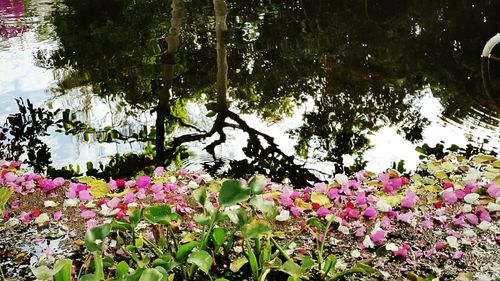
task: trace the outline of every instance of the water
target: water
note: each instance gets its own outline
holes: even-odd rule
[[[424,143],[466,146],[470,143],[498,152],[500,145],[499,61],[490,61],[491,95],[484,91],[480,55],[485,42],[500,30],[500,23],[496,19],[499,3],[474,1],[449,4],[432,1],[303,1],[291,2],[229,1],[227,45],[228,55],[228,97],[231,107],[251,128],[273,137],[281,154],[295,157],[294,163],[327,174],[339,172],[339,163],[348,166],[359,160],[366,161],[367,169],[379,171],[404,158],[407,169],[415,167],[419,156],[414,147]],[[14,98],[23,97],[42,107],[69,109],[76,113],[79,120],[99,129],[110,125],[125,134],[138,131],[143,125],[154,126],[157,90],[163,79],[161,58],[166,46],[162,38],[168,31],[171,16],[169,3],[154,0],[126,1],[73,0],[41,1],[0,0],[0,18],[2,38],[0,42],[0,118],[17,111]],[[213,8],[210,1],[184,3],[180,42],[170,96],[171,113],[208,132],[215,122],[205,104],[216,102],[215,86],[217,70]],[[214,149],[217,162],[205,147],[220,137],[216,134],[202,141],[188,144],[193,157],[182,160],[189,169],[207,168],[214,163],[234,174],[243,174],[252,167],[262,167],[261,172],[282,175],[275,170],[279,156],[247,149],[248,131],[225,127],[226,141]],[[112,154],[130,151],[141,152],[145,145],[141,143],[108,143],[86,142],[82,136],[70,136],[52,131],[46,141],[51,148],[53,165],[59,167],[69,164],[104,161]],[[169,117],[170,137],[197,131],[180,127]],[[262,148],[269,147],[261,135]],[[492,51],[498,57],[498,47]]]

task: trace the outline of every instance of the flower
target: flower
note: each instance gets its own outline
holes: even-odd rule
[[[63,214],[62,211],[56,211],[53,215],[53,219],[56,221],[58,221],[62,218]]]
[[[366,205],[367,203],[366,193],[364,192],[359,192],[356,196],[355,205],[358,206]]]
[[[493,184],[490,184],[487,190],[489,196],[493,197],[491,198],[496,198],[500,197],[500,187],[492,183]]]
[[[80,191],[78,195],[79,195],[79,197],[80,201],[84,202],[89,201],[93,198],[92,197],[89,191],[87,190],[84,190]]]
[[[43,192],[48,192],[56,188],[57,187],[55,183],[51,180],[49,179],[45,179],[40,182],[40,185]]]
[[[382,244],[385,240],[385,232],[381,230],[378,230],[370,236],[370,238],[373,242],[373,243],[377,245]]]
[[[319,216],[324,217],[331,213],[329,209],[324,207],[320,207],[319,209],[318,207],[317,214]]]
[[[400,203],[401,207],[411,209],[415,206],[414,205],[418,200],[418,198],[412,190],[408,189],[406,192],[406,196]]]
[[[88,219],[92,218],[96,216],[96,213],[90,210],[85,210],[81,212],[81,216],[86,219]]]
[[[141,176],[137,179],[136,183],[139,188],[146,188],[151,182],[151,178],[148,176]]]
[[[442,195],[443,199],[443,201],[447,204],[451,205],[456,203],[458,200],[456,193],[452,190],[450,189],[445,191],[444,191]]]
[[[403,257],[403,258],[407,257],[408,253],[408,249],[409,250],[412,248],[406,243],[404,243],[403,246],[394,251],[393,250],[393,254],[397,257]]]
[[[479,221],[478,217],[474,214],[467,214],[466,213],[465,218],[469,224],[476,225],[480,222]]]
[[[371,206],[366,209],[365,210],[362,214],[363,216],[371,219],[372,218],[376,217],[378,214],[377,210]]]

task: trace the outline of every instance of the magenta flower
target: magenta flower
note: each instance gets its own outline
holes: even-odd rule
[[[390,182],[393,188],[395,189],[399,189],[403,184],[402,179],[400,178],[394,178],[390,180]]]
[[[151,178],[148,176],[141,176],[137,179],[136,183],[139,188],[146,188],[151,182]]]
[[[406,196],[400,203],[401,207],[405,208],[412,209],[414,208],[414,204],[418,201],[418,197],[414,194],[412,190],[408,189],[406,192]]]
[[[118,187],[117,182],[111,178],[110,179],[108,182],[108,184],[107,184],[111,191],[112,190],[116,190]]]
[[[443,188],[446,189],[453,188],[454,186],[454,184],[449,182],[447,182],[443,184]]]
[[[377,210],[371,206],[364,210],[364,212],[362,214],[363,216],[371,219],[372,218],[376,217],[378,214]]]
[[[335,188],[331,188],[327,193],[327,195],[330,200],[334,200],[338,198],[339,194],[339,189],[334,187]]]
[[[385,232],[381,230],[378,230],[370,236],[370,237],[373,242],[373,243],[378,245],[383,243],[385,240]]]
[[[43,179],[45,180],[41,181],[41,188],[43,192],[48,192],[56,188],[57,187],[55,183],[52,180],[48,179]]]
[[[453,218],[452,221],[453,225],[461,227],[464,227],[465,225],[465,219],[464,215],[460,215],[460,216]]]
[[[285,192],[284,192],[280,194],[279,199],[280,202],[283,206],[290,207],[294,206],[294,203],[292,199],[291,198],[291,193]]]
[[[329,209],[324,207],[321,207],[316,211],[318,216],[325,217],[329,214],[330,214],[330,210]]]
[[[404,243],[402,247],[398,248],[398,250],[393,251],[393,254],[397,257],[401,257],[406,258],[408,255],[408,251],[412,248],[406,243]]]
[[[356,206],[360,206],[365,205],[367,204],[366,193],[364,192],[359,192],[356,197],[355,204]]]
[[[378,180],[382,182],[388,182],[390,178],[389,174],[385,173],[380,173],[378,176]]]
[[[480,221],[484,221],[491,222],[492,220],[492,219],[489,212],[485,210],[484,210],[480,212],[479,217]]]
[[[455,204],[458,200],[456,193],[454,191],[450,190],[451,191],[446,191],[442,193],[443,200],[445,203],[450,205]]]

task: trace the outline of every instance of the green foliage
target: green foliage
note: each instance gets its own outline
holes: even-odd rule
[[[0,187],[0,212],[3,212],[5,209],[7,203],[10,199],[10,198],[13,193],[13,189],[5,187]]]
[[[223,182],[220,192],[218,200],[221,207],[233,205],[239,202],[247,200],[250,196],[251,190],[243,185],[240,181],[236,180],[227,180]]]
[[[103,244],[105,238],[107,237],[111,230],[111,224],[103,224],[94,227],[90,229],[88,229],[85,235],[85,245],[87,249],[91,252],[95,252],[103,250],[102,249],[102,242]]]

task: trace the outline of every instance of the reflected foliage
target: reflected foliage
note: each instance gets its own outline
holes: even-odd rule
[[[0,136],[0,159],[17,161],[21,161],[31,166],[35,172],[42,172],[51,162],[51,154],[48,145],[44,142],[43,137],[48,135],[47,131],[52,126],[58,123],[55,118],[57,112],[52,112],[42,108],[35,107],[28,99],[25,103],[23,99],[16,99],[19,112],[8,116],[4,125],[1,129]]]
[[[416,143],[422,140],[422,133],[429,122],[420,112],[421,100],[427,91],[438,98],[443,106],[443,117],[459,123],[472,118],[491,128],[498,128],[500,76],[498,66],[491,66],[492,96],[485,95],[482,83],[480,52],[485,42],[500,29],[500,22],[495,20],[500,7],[498,2],[469,0],[456,3],[445,1],[365,1],[308,0],[304,1],[244,1],[228,0],[228,31],[222,35],[227,47],[228,72],[227,109],[222,111],[215,83],[218,68],[217,61],[214,12],[212,1],[190,1],[184,3],[179,48],[175,56],[175,72],[172,79],[165,125],[167,135],[181,125],[187,126],[186,103],[193,101],[206,104],[213,119],[213,129],[166,140],[170,160],[176,158],[175,152],[186,143],[219,134],[220,138],[206,149],[213,154],[214,147],[226,140],[223,128],[234,127],[248,132],[249,140],[244,151],[248,159],[238,161],[230,160],[228,173],[234,176],[243,176],[256,171],[272,175],[274,180],[292,176],[299,182],[301,174],[311,175],[296,160],[313,158],[336,163],[336,172],[344,172],[343,155],[355,155],[357,170],[365,164],[362,155],[370,146],[369,136],[383,127],[393,126],[409,141]],[[62,47],[53,52],[38,54],[39,62],[46,67],[66,70],[59,84],[60,91],[89,86],[96,95],[119,97],[133,108],[150,110],[158,104],[159,89],[165,84],[163,67],[167,47],[164,39],[170,24],[170,2],[153,0],[130,1],[62,0],[50,17]],[[302,114],[303,124],[289,132],[296,141],[296,156],[283,155],[275,142],[247,125],[229,109],[237,108],[240,113],[256,113],[266,122],[275,122],[290,114]],[[215,159],[207,168],[217,170],[225,165]],[[232,119],[236,125],[224,123],[226,118]]]

